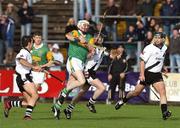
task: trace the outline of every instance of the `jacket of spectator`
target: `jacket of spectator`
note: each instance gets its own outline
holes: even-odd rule
[[[21,7],[18,12],[18,16],[19,14],[21,24],[24,25],[28,23],[32,23],[32,19],[34,15],[32,7],[27,6],[29,7],[25,8]]]

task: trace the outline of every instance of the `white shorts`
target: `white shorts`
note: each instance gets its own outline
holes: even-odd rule
[[[74,73],[72,72],[79,71],[77,70],[83,71],[84,67],[84,64],[80,59],[72,57],[70,58],[68,58],[66,66],[66,68],[69,74]]]
[[[43,72],[36,72],[32,71],[33,81],[35,84],[40,84],[44,83],[45,79],[45,73]]]

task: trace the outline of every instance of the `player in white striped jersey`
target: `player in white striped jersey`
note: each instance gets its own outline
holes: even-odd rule
[[[158,32],[159,33],[155,33],[154,38],[152,43],[146,46],[140,56],[141,60],[140,65],[140,78],[139,76],[140,83],[136,85],[135,90],[128,93],[122,101],[121,100],[116,103],[115,108],[117,110],[125,103],[131,98],[136,96],[140,94],[146,86],[150,85],[152,84],[156,91],[159,93],[160,97],[160,102],[162,114],[162,118],[165,120],[171,116],[171,112],[167,110],[167,100],[165,86],[162,76],[161,70],[163,69],[164,59],[165,59],[165,55],[167,48],[168,47],[164,44],[166,36],[162,33]]]
[[[74,97],[71,102],[64,111],[65,114],[67,119],[69,119],[71,118],[71,114],[76,105],[80,99],[88,90],[90,86],[92,86],[96,87],[96,89],[93,95],[89,100],[89,101],[86,106],[87,106],[89,110],[93,113],[96,113],[96,110],[94,105],[96,101],[97,98],[105,91],[105,87],[101,81],[97,78],[96,77],[96,72],[100,65],[102,61],[103,57],[104,56],[109,54],[105,51],[105,48],[100,48],[96,47],[88,56],[89,56],[85,64],[84,72],[86,80],[86,84],[81,88],[77,96]],[[103,41],[98,41],[101,42]]]
[[[23,100],[10,101],[6,101],[4,105],[5,109],[4,108],[4,113],[5,117],[8,117],[10,109],[13,107],[26,107],[26,110],[24,118],[26,120],[31,120],[31,115],[39,96],[38,95],[36,86],[32,80],[31,71],[32,69],[38,71],[42,70],[40,66],[33,66],[32,63],[32,59],[30,51],[32,48],[33,44],[33,40],[31,36],[24,36],[22,39],[22,47],[23,47],[17,55],[16,58],[16,69],[15,69],[17,77],[16,76],[16,81],[20,91],[22,92],[23,96]]]

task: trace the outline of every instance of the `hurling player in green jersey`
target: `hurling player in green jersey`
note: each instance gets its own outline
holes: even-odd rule
[[[50,67],[53,63],[53,57],[52,53],[47,46],[48,45],[43,44],[42,39],[42,37],[40,33],[37,32],[33,34],[33,37],[34,43],[32,51],[31,51],[33,63],[35,65],[39,65],[43,68]],[[45,73],[43,72],[33,72],[32,70],[33,79],[34,83],[38,85],[36,86],[39,86],[44,82],[45,78]]]
[[[58,120],[60,115],[60,110],[65,99],[69,91],[73,90],[73,89],[81,86],[85,84],[85,78],[83,73],[84,65],[85,62],[88,54],[93,48],[92,45],[94,44],[94,40],[93,36],[87,33],[87,32],[89,28],[89,22],[85,20],[80,20],[78,23],[77,28],[78,26],[78,30],[73,30],[73,31],[66,34],[67,39],[70,41],[69,46],[68,54],[68,58],[66,66],[67,70],[69,74],[69,80],[68,80],[66,88],[63,89],[57,101],[52,108],[52,110],[54,113],[54,118],[55,116]]]

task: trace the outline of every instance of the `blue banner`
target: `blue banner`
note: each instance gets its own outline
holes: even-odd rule
[[[139,73],[131,72],[130,72],[126,74],[126,78],[125,89],[126,94],[130,91],[134,90],[139,77]],[[97,99],[101,101],[106,101],[107,97],[108,90],[109,86],[109,83],[107,77],[108,76],[107,72],[97,72],[97,76],[104,84],[106,88],[106,91]],[[145,103],[149,101],[149,88],[145,88],[141,94],[140,95],[129,100],[128,103],[133,103],[131,104],[140,103]],[[96,88],[92,86],[91,86],[89,90],[85,95],[86,96],[82,97],[82,100],[89,100],[89,98],[93,95],[94,91]],[[70,97],[71,97],[77,94],[78,93],[78,89],[74,90],[70,95]],[[116,93],[115,100],[118,100],[118,93]],[[118,89],[117,87],[116,92]]]
[[[136,85],[139,78],[139,73],[135,72],[129,72],[128,74],[127,72],[126,79],[125,90],[126,94],[130,91],[134,90]],[[149,87],[146,87],[141,93],[140,95],[133,98],[128,101],[128,103],[145,103],[149,101]]]

